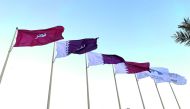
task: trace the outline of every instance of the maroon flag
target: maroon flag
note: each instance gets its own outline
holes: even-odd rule
[[[74,40],[70,40],[69,43],[68,51],[69,53],[67,54],[72,54],[70,53],[77,54],[82,54],[96,49],[97,47],[97,39],[99,38],[84,38],[86,39]]]
[[[97,47],[97,39],[99,38],[84,38],[86,39],[74,40],[64,41],[60,41],[56,42],[56,49],[57,53],[56,58],[64,57],[70,55],[71,53],[76,54],[83,54],[91,51],[96,49]]]
[[[126,62],[124,63],[115,64],[114,66],[115,70],[115,73],[129,73],[127,74],[138,73],[144,71],[149,71],[150,64],[149,63],[149,62],[140,63],[134,62]]]
[[[47,44],[53,42],[63,39],[62,32],[63,34],[64,28],[63,26],[55,26],[57,27],[47,28],[49,29],[33,30],[27,30],[19,29],[17,35],[16,42],[14,46],[15,47],[32,46],[38,46]]]
[[[144,71],[149,71],[150,64],[149,63],[149,62],[140,63],[134,62],[125,62],[125,64],[127,67],[128,73],[138,73]]]
[[[126,61],[121,57],[117,55],[111,54],[112,55],[106,54],[97,53],[93,52],[89,52],[88,54],[87,52],[88,60],[88,65],[91,66],[103,64],[116,64],[121,63]]]

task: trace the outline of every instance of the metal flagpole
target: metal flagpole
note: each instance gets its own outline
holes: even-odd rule
[[[138,89],[141,99],[143,107],[143,109],[145,109],[145,105],[143,99],[139,85],[136,75],[135,73],[136,84],[137,82]]]
[[[156,87],[157,91],[158,94],[162,105],[163,109],[165,109],[162,99],[160,94],[156,83],[154,79],[154,83]]]
[[[88,72],[87,67],[88,69],[87,62],[87,57],[85,53],[85,58],[86,72],[86,79],[87,93],[87,101],[88,109],[90,109],[90,101],[89,94],[89,90],[88,77]]]
[[[53,50],[52,60],[51,67],[51,71],[49,85],[48,97],[47,104],[47,109],[51,108],[50,107],[50,104],[51,92],[52,83],[53,71],[54,57],[55,43],[54,41]]]
[[[115,84],[117,95],[118,101],[119,109],[121,109],[121,105],[119,95],[117,84],[116,78],[116,74],[114,72],[114,68],[112,63],[112,66],[113,72]]]
[[[13,37],[10,47],[8,51],[7,56],[2,69],[0,77],[0,85],[1,83],[5,69],[9,58],[10,52],[12,51],[13,47],[13,43],[18,29],[18,27],[16,27],[16,30]]]
[[[175,94],[171,84],[170,82],[169,84],[174,96],[179,108],[180,109],[181,109],[180,105]]]

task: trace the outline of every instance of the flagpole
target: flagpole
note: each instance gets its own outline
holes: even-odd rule
[[[9,58],[10,52],[12,51],[13,47],[13,43],[18,29],[18,27],[16,27],[16,28],[13,38],[11,42],[10,47],[7,54],[6,59],[3,66],[0,77],[0,85],[1,83],[5,69]]]
[[[119,95],[117,84],[116,78],[116,74],[114,72],[114,68],[112,63],[113,74],[114,76],[115,86],[117,94],[118,101],[119,109],[121,109],[121,105]]]
[[[157,91],[158,94],[162,105],[163,109],[165,109],[162,99],[160,94],[156,83],[154,79],[154,83],[156,87]]]
[[[140,88],[136,75],[135,73],[136,84],[137,82],[138,90],[141,98],[142,106],[143,104],[143,109],[145,109],[145,105],[143,99]]]
[[[87,57],[85,53],[85,58],[86,72],[86,79],[87,93],[87,101],[88,109],[90,109],[90,102],[89,93],[89,89],[88,76],[88,72],[87,67],[88,69],[87,62]]]
[[[175,94],[171,84],[170,82],[169,84],[174,96],[179,108],[180,109],[181,109],[180,105]]]
[[[50,107],[50,104],[51,92],[52,83],[53,71],[54,57],[55,43],[54,41],[53,50],[52,60],[51,67],[51,71],[49,85],[48,97],[47,104],[47,109],[51,108]]]

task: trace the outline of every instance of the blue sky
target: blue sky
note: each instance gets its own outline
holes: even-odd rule
[[[65,31],[63,34],[65,40],[78,39],[90,37],[100,37],[98,40],[98,49],[94,51],[106,54],[117,54],[123,57],[128,61],[144,62],[149,61],[153,67],[166,67],[171,71],[183,75],[189,80],[190,76],[189,61],[190,48],[181,44],[176,44],[174,40],[171,36],[178,30],[177,25],[181,23],[183,19],[189,17],[189,13],[190,9],[189,5],[190,1],[186,0],[181,1],[177,0],[120,0],[44,0],[33,0],[29,1],[23,0],[1,0],[0,3],[0,48],[1,52],[0,57],[0,66],[3,66],[4,61],[16,28],[27,29],[32,29],[30,30],[49,28],[57,25],[61,25],[65,27]],[[41,109],[46,108],[47,93],[53,44],[49,44],[41,47],[34,47],[14,48],[10,56],[0,88],[0,108],[7,109],[15,108],[24,109]],[[59,109],[63,108],[72,109],[78,108],[82,109],[86,109],[86,99],[84,59],[84,55],[72,55],[68,57],[56,60],[54,71],[51,106],[52,109]],[[117,103],[111,66],[106,65],[89,68],[89,82],[90,88],[92,109],[114,109],[118,108]],[[117,75],[118,84],[121,97],[122,108],[124,109],[128,107],[136,109],[142,109],[141,104],[133,75]],[[161,108],[156,91],[150,78],[141,80],[141,86],[147,108],[156,108],[150,103],[156,103],[158,108]],[[182,109],[187,109],[189,97],[188,92],[190,85],[189,84],[182,86],[173,85],[180,102]],[[167,108],[177,108],[175,101],[172,97],[170,90],[167,83],[163,83],[158,85],[164,101]],[[131,90],[128,89],[130,86]]]

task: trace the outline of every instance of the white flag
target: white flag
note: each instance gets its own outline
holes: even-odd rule
[[[184,77],[174,73],[169,73],[169,77],[171,82],[178,85],[183,85],[187,83],[187,81]]]
[[[150,76],[156,83],[166,82],[170,82],[169,76],[169,72],[160,72],[159,68],[158,70],[155,70],[151,71]]]
[[[141,79],[147,77],[151,76],[150,75],[150,72],[148,71],[145,71],[137,73],[136,74],[137,79]]]

